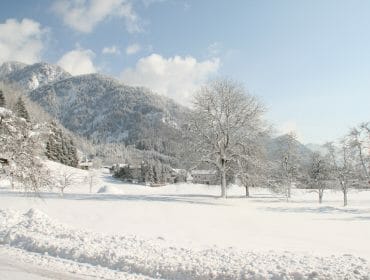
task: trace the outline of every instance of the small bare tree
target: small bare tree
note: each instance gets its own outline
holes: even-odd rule
[[[86,176],[89,186],[89,192],[92,193],[92,190],[95,183],[96,185],[97,179],[97,174],[96,170],[89,170],[88,173],[87,178]]]
[[[334,176],[336,177],[343,195],[343,206],[348,206],[348,192],[351,186],[353,185],[354,181],[355,174],[354,170],[353,163],[351,156],[348,142],[346,138],[343,138],[340,144],[339,153],[338,157],[335,147],[333,143],[329,143],[325,144],[325,145],[328,150],[330,160],[332,165],[331,169]]]
[[[64,197],[64,193],[65,189],[70,187],[74,185],[79,182],[79,178],[76,173],[72,171],[65,168],[63,169],[62,169],[56,177],[56,186],[60,191],[60,196],[63,197]]]
[[[245,189],[245,196],[250,198],[250,187],[254,187],[259,185],[263,183],[266,179],[267,160],[264,148],[264,139],[265,133],[261,133],[255,137],[254,141],[250,141],[249,145],[245,146],[237,159],[237,163],[236,172],[237,178]]]
[[[290,134],[283,135],[278,138],[276,156],[275,154],[276,159],[271,164],[271,178],[269,182],[269,185],[272,191],[283,194],[287,201],[289,201],[291,194],[291,189],[293,185],[297,183],[300,174],[301,164],[301,160],[299,156],[298,150],[296,136],[293,132],[288,133]]]
[[[370,165],[370,123],[363,123],[356,127],[352,128],[350,132],[347,137],[348,141],[349,147],[353,152],[358,162],[358,166],[360,178],[367,181],[370,179],[369,173]]]
[[[324,191],[329,187],[329,183],[332,178],[331,177],[329,164],[328,159],[328,157],[323,157],[320,153],[314,152],[311,158],[311,165],[308,172],[309,180],[309,185],[312,189],[318,193],[319,201],[320,205],[323,201]]]
[[[226,197],[227,174],[240,156],[244,151],[248,150],[249,141],[263,125],[262,116],[264,110],[262,105],[255,97],[251,95],[238,83],[225,79],[219,79],[210,82],[201,88],[194,98],[193,103],[193,111],[188,120],[188,132],[192,143],[192,147],[199,156],[199,161],[211,165],[219,172],[221,181],[221,197]]]

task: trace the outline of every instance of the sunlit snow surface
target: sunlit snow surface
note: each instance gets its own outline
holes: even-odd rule
[[[7,181],[0,181],[0,200],[0,278],[12,269],[19,279],[34,279],[30,277],[22,278],[22,274],[37,275],[38,279],[65,279],[59,275],[48,274],[48,269],[66,275],[66,279],[97,279],[282,279],[369,279],[370,243],[370,192],[350,192],[348,208],[341,207],[341,192],[329,192],[325,193],[323,206],[318,204],[316,194],[294,189],[292,200],[288,202],[264,189],[251,189],[252,198],[244,199],[244,189],[237,187],[230,188],[228,200],[218,198],[219,187],[184,184],[155,188],[126,184],[114,180],[103,170],[99,171],[91,194],[89,188],[86,171],[69,169],[78,175],[79,182],[65,191],[65,198],[60,198],[56,192],[42,193],[41,199],[29,196],[10,190]],[[14,258],[25,265],[13,267],[5,260]],[[48,163],[52,169],[59,170],[60,166],[54,163]]]

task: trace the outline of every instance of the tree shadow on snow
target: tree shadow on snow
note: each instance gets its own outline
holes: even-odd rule
[[[67,193],[66,192],[62,198],[58,193],[50,192],[44,192],[32,195],[33,194],[26,194],[21,192],[3,191],[0,194],[1,196],[14,197],[29,197],[33,198],[50,199],[66,200],[87,201],[135,201],[158,202],[165,202],[170,203],[177,202],[190,204],[207,205],[227,205],[222,203],[221,199],[217,196],[209,195],[194,195],[184,194],[174,195],[170,194],[166,195],[152,194],[148,195],[122,194],[89,194]],[[211,199],[210,201],[206,201],[203,199]]]
[[[343,221],[370,221],[370,216],[354,216],[352,217],[337,217],[327,218],[326,220]]]
[[[328,214],[370,214],[370,209],[361,209],[332,207],[333,206],[320,206],[316,207],[267,207],[259,208],[266,211],[276,212],[291,213],[307,213]]]

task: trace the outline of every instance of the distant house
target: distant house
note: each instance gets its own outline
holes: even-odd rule
[[[214,185],[218,185],[220,182],[220,180],[218,172],[215,170],[192,170],[191,173],[191,175],[189,179],[192,183],[199,184]]]
[[[8,159],[4,158],[0,158],[0,172],[5,172],[3,169],[4,166],[9,165],[9,163]]]
[[[85,170],[87,170],[91,169],[92,165],[93,165],[92,161],[86,161],[82,162],[79,162],[78,164],[78,168]]]
[[[188,172],[184,169],[173,169],[175,177],[174,179],[174,183],[186,182],[187,180],[187,176]]]

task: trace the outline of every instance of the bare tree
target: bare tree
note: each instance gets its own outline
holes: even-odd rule
[[[347,136],[349,144],[349,148],[351,148],[354,153],[354,156],[357,158],[359,165],[358,167],[361,179],[368,181],[370,177],[369,175],[370,161],[369,157],[370,157],[370,123],[363,123],[356,127],[352,128],[350,132]]]
[[[88,173],[87,177],[86,177],[89,184],[89,192],[92,193],[92,190],[95,183],[96,185],[97,179],[97,174],[96,170],[89,170]]]
[[[264,111],[263,107],[256,97],[251,95],[238,83],[225,79],[219,79],[210,82],[201,88],[194,98],[193,105],[194,110],[188,120],[190,137],[192,140],[193,148],[200,157],[199,162],[207,163],[214,167],[219,172],[221,181],[221,196],[226,198],[226,191],[227,181],[226,174],[232,167],[243,152],[248,150],[249,139],[254,136],[261,126],[263,126],[262,115]]]
[[[269,181],[269,185],[273,191],[278,193],[283,194],[287,201],[289,201],[291,194],[291,189],[293,185],[298,183],[298,180],[300,176],[301,168],[301,160],[298,151],[298,142],[296,139],[296,135],[292,132],[289,133],[278,138],[278,146],[276,151],[275,160],[271,164],[271,178]]]
[[[237,178],[245,189],[245,196],[248,197],[250,196],[250,188],[261,184],[265,181],[266,177],[265,175],[267,167],[267,160],[263,143],[264,143],[264,134],[261,130],[261,134],[256,135],[254,141],[250,141],[248,145],[244,147],[243,151],[237,159],[237,166],[236,168]]]
[[[323,200],[324,191],[329,187],[331,178],[331,174],[329,164],[328,157],[325,157],[321,155],[322,154],[316,152],[312,155],[310,168],[308,172],[309,178],[309,186],[311,186],[313,190],[317,191],[319,199],[319,203],[321,204]]]
[[[56,186],[60,191],[60,196],[63,197],[65,189],[70,187],[74,185],[79,182],[79,178],[76,173],[71,170],[65,168],[63,169],[62,169],[56,177],[55,179],[56,181]]]
[[[353,161],[351,157],[348,141],[345,137],[340,143],[339,152],[337,153],[336,149],[333,143],[329,143],[325,144],[326,148],[328,149],[330,161],[331,161],[333,175],[336,177],[343,195],[343,206],[348,206],[348,192],[350,188],[354,183],[354,179],[355,175],[353,164]]]

